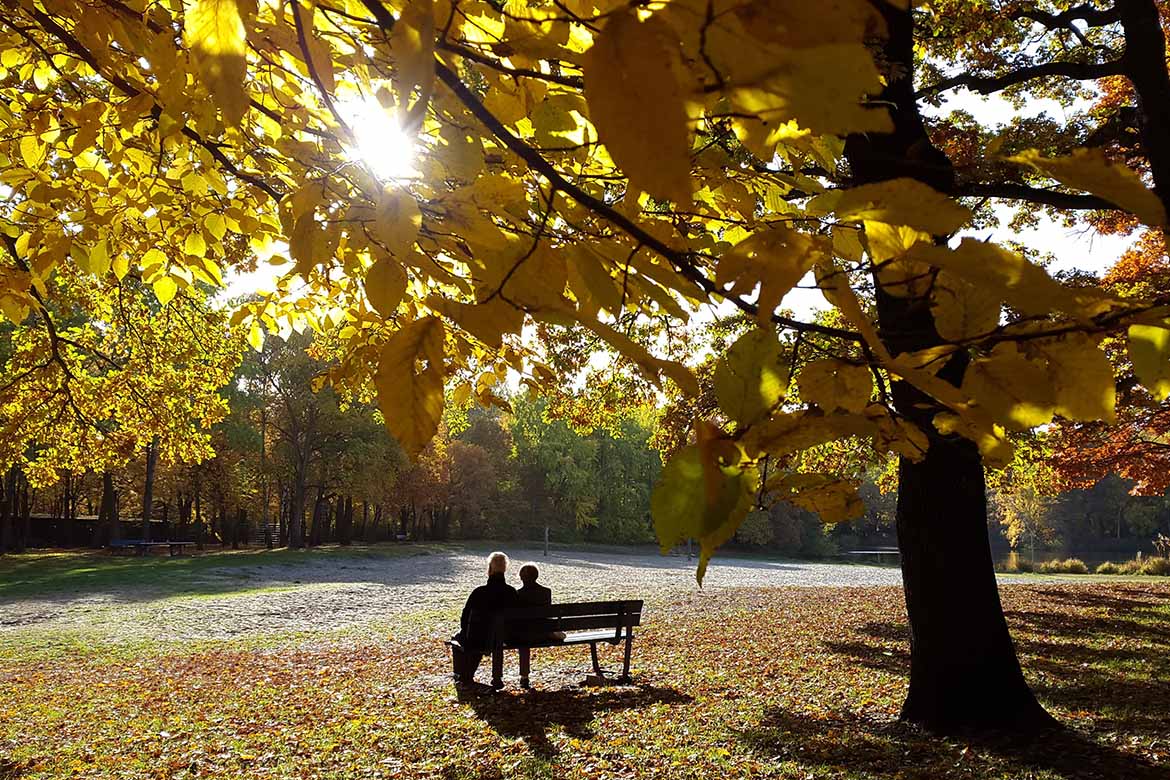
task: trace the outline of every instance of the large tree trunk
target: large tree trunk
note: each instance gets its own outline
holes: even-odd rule
[[[16,517],[18,510],[16,502],[16,494],[15,485],[17,468],[13,467],[6,473],[2,486],[2,496],[0,496],[0,553],[13,551]]]
[[[156,436],[147,446],[146,456],[145,479],[141,517],[142,521],[142,539],[147,542],[151,541],[151,532],[150,523],[153,506],[153,493],[158,444]]]
[[[103,473],[102,482],[102,493],[99,508],[99,518],[98,522],[99,530],[99,546],[105,546],[113,540],[120,538],[115,491],[111,474],[107,471]]]
[[[298,467],[294,477],[294,483],[292,488],[288,522],[288,547],[293,548],[300,548],[304,546],[303,529],[303,523],[306,493],[306,476],[303,468]]]
[[[1051,726],[1053,721],[1036,701],[1021,672],[1000,603],[987,532],[987,514],[983,465],[976,447],[966,439],[939,436],[931,421],[938,407],[922,404],[926,397],[904,383],[894,383],[894,406],[931,438],[929,452],[921,463],[901,459],[896,524],[911,637],[911,679],[901,718],[935,730],[949,732],[977,729],[1025,730]],[[845,149],[855,185],[902,177],[913,177],[943,192],[953,188],[953,173],[948,158],[930,144],[913,95],[913,25],[911,13],[875,0],[890,29],[881,59],[890,65],[889,83],[879,98],[890,105],[896,128],[893,133],[849,137]],[[939,344],[927,299],[888,296],[879,289],[877,297],[879,330],[890,351],[896,354]],[[955,385],[960,385],[968,358],[960,353],[939,374]]]

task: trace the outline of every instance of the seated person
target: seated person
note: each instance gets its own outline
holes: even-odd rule
[[[517,591],[518,606],[548,606],[552,604],[552,596],[551,589],[541,585],[537,581],[539,574],[538,568],[533,564],[526,564],[518,571],[523,586]],[[558,641],[565,639],[565,633],[558,631],[539,632],[531,636],[535,639],[541,639],[550,638]]]
[[[518,606],[547,606],[552,604],[552,598],[551,589],[545,587],[537,582],[539,574],[538,568],[533,564],[529,563],[521,567],[519,571],[519,576],[523,586],[517,592]]]
[[[494,552],[488,557],[488,582],[474,589],[470,595],[462,612],[460,632],[453,638],[459,642],[461,648],[452,647],[452,656],[455,678],[462,683],[471,683],[483,655],[489,650],[487,646],[491,627],[490,622],[493,613],[499,610],[517,606],[516,590],[504,580],[508,562],[507,556],[501,552]]]

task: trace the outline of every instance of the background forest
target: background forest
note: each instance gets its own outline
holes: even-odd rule
[[[241,337],[223,339],[232,346],[230,378],[214,392],[221,418],[207,429],[207,448],[170,448],[159,459],[159,439],[124,466],[101,473],[35,472],[49,484],[33,485],[18,467],[5,476],[3,541],[6,549],[52,546],[99,546],[114,538],[142,537],[142,506],[149,488],[153,538],[193,539],[208,545],[310,545],[395,540],[542,540],[546,526],[553,543],[653,544],[650,496],[670,448],[669,416],[683,413],[678,400],[643,396],[617,371],[584,369],[587,379],[576,392],[546,400],[495,374],[481,376],[475,388],[453,388],[438,435],[412,465],[387,431],[375,403],[358,398],[344,398],[318,381],[329,369],[329,337],[294,334],[266,339],[258,350],[247,347]],[[1170,531],[1170,495],[1134,495],[1135,481],[1112,473],[1077,487],[1071,473],[1085,464],[1059,448],[1067,445],[1055,431],[1030,434],[1018,443],[1016,460],[989,480],[989,533],[1002,561],[1012,549],[1028,562],[1077,555],[1090,563],[1152,551],[1151,538]],[[859,481],[864,515],[847,523],[823,524],[815,513],[782,501],[752,512],[736,532],[732,546],[801,557],[822,557],[893,544],[897,484],[891,461],[870,464],[846,446],[825,445],[816,456]],[[718,340],[744,326],[734,319],[710,325],[708,335]],[[573,362],[562,342],[557,362]]]

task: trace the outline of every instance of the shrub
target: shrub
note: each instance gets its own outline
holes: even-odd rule
[[[761,547],[765,546],[772,542],[774,536],[771,515],[767,510],[756,510],[749,513],[744,519],[737,531],[737,538],[742,544]]]
[[[1142,574],[1157,576],[1170,576],[1170,558],[1158,557],[1152,557],[1144,560],[1140,570]]]
[[[1074,558],[1070,558],[1062,561],[1058,560],[1046,562],[1040,565],[1039,571],[1043,573],[1087,574],[1089,571],[1087,566],[1082,560]]]
[[[1120,574],[1122,570],[1118,564],[1111,562],[1104,562],[1095,569],[1095,574],[1108,575],[1113,575]]]
[[[1141,572],[1143,562],[1139,559],[1133,559],[1123,562],[1120,566],[1119,574],[1130,575],[1142,573]]]
[[[1029,559],[1019,558],[1016,562],[1013,570],[1024,573],[1030,573],[1035,571],[1035,563]]]

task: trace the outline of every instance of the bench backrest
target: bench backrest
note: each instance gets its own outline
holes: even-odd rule
[[[555,631],[566,632],[603,629],[614,629],[615,638],[621,638],[625,630],[639,626],[643,604],[642,600],[585,602],[511,608],[495,613],[492,624],[493,637],[501,642],[516,634],[546,633]]]

